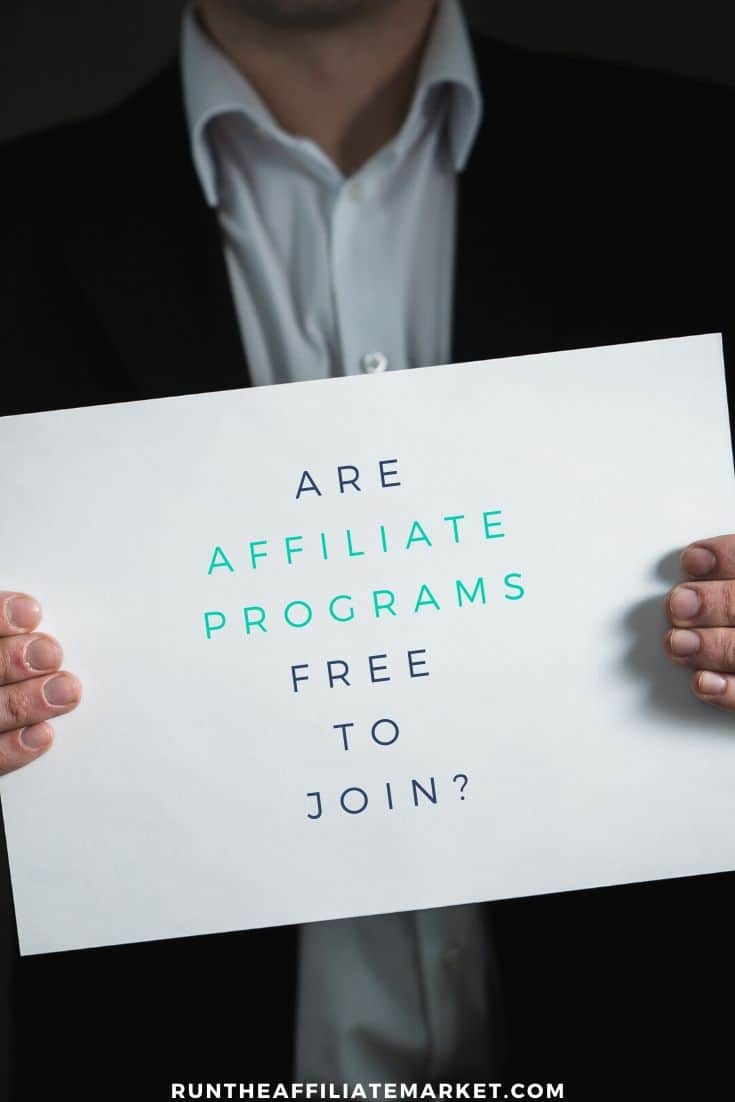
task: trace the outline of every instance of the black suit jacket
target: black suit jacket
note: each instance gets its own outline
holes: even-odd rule
[[[484,123],[459,188],[453,358],[467,360],[722,330],[731,367],[733,306],[732,93],[677,79],[525,52],[494,41],[474,41],[485,100]],[[175,65],[123,105],[99,118],[12,143],[0,158],[0,410],[3,414],[239,387],[249,380],[224,266],[217,220],[202,198],[191,162]],[[568,1098],[641,1097],[687,1075],[718,1077],[730,1047],[730,1026],[714,1005],[719,994],[729,1004],[732,988],[733,877],[726,875],[503,902],[486,908],[494,928],[505,992],[511,1074],[525,1080],[566,1080]],[[14,968],[15,1098],[41,1100],[53,1088],[71,1090],[76,1098],[167,1098],[169,1081],[290,1079],[296,966],[296,930],[284,928],[23,959]],[[29,539],[54,539],[47,533],[29,533]]]

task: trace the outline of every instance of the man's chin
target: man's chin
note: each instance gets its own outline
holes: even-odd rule
[[[229,0],[229,6],[238,10],[251,19],[277,27],[296,29],[324,29],[362,20],[381,10],[391,6],[400,0]]]

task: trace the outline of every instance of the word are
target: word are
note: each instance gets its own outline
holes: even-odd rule
[[[259,539],[247,541],[244,564],[247,569],[256,570],[262,561],[275,558],[284,559],[289,566],[316,558],[326,562],[335,557],[359,558],[372,553],[385,554],[396,550],[409,551],[419,548],[433,548],[436,543],[460,544],[468,532],[480,535],[485,541],[505,538],[501,508],[484,511],[465,526],[466,514],[449,514],[429,524],[416,519],[399,531],[389,531],[384,523],[356,534],[350,527],[338,533],[321,532],[308,538],[301,534],[286,535],[277,540]],[[237,556],[227,553],[221,545],[216,545],[209,558],[207,573],[210,577],[218,571],[234,573],[237,567],[232,562],[242,565]]]
[[[351,487],[353,491],[361,492],[362,488],[359,483],[360,475],[359,467],[349,464],[337,466],[337,483],[340,494],[344,494],[347,487]],[[398,477],[397,458],[380,460],[378,464],[378,480],[380,488],[386,489],[401,486]],[[299,480],[296,495],[296,501],[305,493],[313,493],[322,497],[322,492],[315,478],[308,470],[304,470]]]
[[[417,808],[428,805],[437,806],[439,802],[439,789],[435,776],[430,776],[428,780],[420,781],[413,777],[403,786],[395,786],[393,782],[387,782],[370,796],[365,788],[356,785],[345,788],[339,795],[330,798],[329,806],[333,806],[335,811],[354,816],[364,813],[370,808],[381,811],[392,811],[399,807]],[[306,793],[308,802],[307,819],[318,820],[325,814],[325,802],[320,791]],[[464,790],[469,779],[465,773],[457,773],[447,784],[455,786],[455,791],[460,791],[460,799],[464,800]],[[461,788],[456,785],[457,780],[461,782]]]
[[[334,658],[326,661],[326,677],[330,690],[339,684],[349,687],[352,685],[349,663],[343,659]],[[383,663],[389,656],[385,653],[368,655],[367,662],[369,681],[374,683],[391,681],[389,666]],[[407,650],[408,674],[410,678],[429,677],[426,660],[418,656],[426,655],[426,648]],[[309,680],[310,663],[301,663],[290,666],[293,693],[299,692],[299,685]]]
[[[447,605],[447,598],[442,595],[441,601],[425,582],[410,599],[399,602],[396,593],[389,589],[373,590],[368,599],[361,602],[361,613],[378,619],[382,616],[398,616],[399,612],[413,615],[430,611],[437,612]],[[260,605],[242,606],[242,627],[247,637],[257,632],[266,633],[274,621],[294,629],[304,629],[315,619],[315,605],[304,599],[295,599],[274,612]],[[317,619],[346,623],[353,621],[357,615],[353,595],[341,593],[334,596],[325,605],[317,606]],[[477,604],[487,605],[486,580],[481,576],[469,584],[457,579],[448,603],[459,608]],[[226,613],[220,609],[204,611],[203,616],[205,633],[208,640],[227,626],[228,620]],[[505,591],[502,595],[506,601],[518,601],[526,595],[519,572],[510,572],[503,577]]]

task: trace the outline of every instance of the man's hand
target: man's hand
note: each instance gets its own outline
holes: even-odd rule
[[[0,775],[8,773],[33,761],[49,748],[53,739],[53,729],[47,719],[71,711],[81,699],[81,683],[73,674],[59,670],[63,655],[60,644],[50,636],[34,631],[41,619],[41,607],[35,599],[25,594],[0,591]]]
[[[664,646],[671,661],[694,671],[690,682],[692,690],[699,699],[727,710],[735,710],[735,535],[725,535],[715,538],[702,540],[688,546],[681,555],[682,568],[691,580],[678,585],[667,594],[665,605],[667,616],[673,627],[665,635]]]

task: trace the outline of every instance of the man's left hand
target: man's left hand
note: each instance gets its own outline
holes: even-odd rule
[[[699,699],[727,710],[735,711],[735,535],[726,535],[690,544],[681,554],[681,565],[689,579],[671,590],[667,595],[665,605],[667,617],[672,626],[663,639],[666,652],[672,663],[692,669],[691,689]]]

